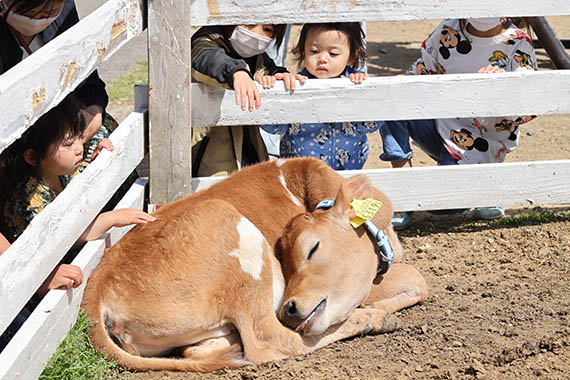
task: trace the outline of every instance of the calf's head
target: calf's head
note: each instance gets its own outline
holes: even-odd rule
[[[374,244],[363,227],[353,228],[349,222],[355,215],[350,203],[353,199],[374,198],[374,191],[369,179],[364,175],[359,175],[343,181],[336,197],[334,206],[327,210],[319,210],[299,215],[291,220],[279,242],[282,259],[283,272],[287,282],[284,302],[279,312],[279,317],[284,324],[306,335],[314,335],[324,332],[328,327],[345,321],[359,304],[365,300],[376,276],[378,259]],[[390,226],[388,235],[394,249],[401,251],[401,247],[388,220],[382,224]],[[392,215],[391,205],[388,201],[385,206],[391,209],[381,214]]]

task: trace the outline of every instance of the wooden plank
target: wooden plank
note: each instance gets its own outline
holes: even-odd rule
[[[120,228],[113,228],[101,238],[87,243],[72,263],[81,268],[84,276],[84,283],[76,289],[50,291],[0,355],[0,379],[31,379],[36,378],[40,375],[48,361],[75,322],[86,283],[90,274],[102,257],[104,248],[112,246],[134,226],[133,225]],[[138,179],[114,209],[129,208],[143,209],[146,180]]]
[[[286,92],[281,81],[271,90],[262,90],[262,100],[260,109],[253,112],[244,112],[235,104],[233,91],[216,88],[202,84],[193,84],[192,126],[290,123],[295,122],[324,122],[366,120],[387,120],[490,116],[537,114],[551,114],[570,113],[570,70],[514,72],[493,75],[485,74],[458,74],[423,76],[395,76],[370,78],[360,85],[355,85],[348,79],[310,79],[293,93]],[[442,99],[453,99],[453,103],[461,107],[441,107]],[[510,93],[526,94],[515,99],[503,96]]]
[[[38,378],[50,358],[75,322],[77,316],[87,277],[98,263],[103,254],[106,242],[102,239],[88,242],[72,263],[81,267],[85,281],[79,288],[67,290],[54,290],[49,292],[0,355],[0,379],[4,380],[21,379],[34,379]]]
[[[44,113],[56,105],[91,73],[103,61],[108,58],[125,43],[142,32],[142,23],[141,4],[145,0],[110,0],[70,29],[47,44],[42,48],[4,74],[0,76],[0,102],[2,109],[0,116],[0,153],[14,141]]]
[[[358,171],[339,171],[338,173],[346,177],[361,173],[367,174],[375,185],[389,196],[397,210],[427,210],[472,207],[501,206],[526,206],[542,204],[570,204],[570,160],[492,164],[440,166],[399,169],[377,169]],[[194,192],[206,189],[225,177],[194,178],[192,184]]]
[[[191,65],[190,46],[191,26],[189,1],[154,0],[149,3],[149,85],[151,89],[149,96],[150,142],[150,193],[151,203],[164,203],[172,201],[190,193],[191,173],[191,130],[190,126],[191,114],[190,69]]]
[[[42,213],[35,217],[29,226],[10,248],[0,256],[0,305],[0,332],[4,330],[43,281],[94,218],[120,185],[143,158],[143,114],[132,112],[110,137],[115,147],[113,152],[104,150],[86,170],[75,178],[66,188]]]
[[[509,0],[505,1],[483,0],[474,1],[468,0],[438,0],[434,1],[414,0],[366,0],[362,1],[346,0],[317,1],[313,0],[242,0],[238,1],[228,0],[192,0],[192,25],[230,25],[263,23],[278,24],[287,24],[311,22],[374,21],[406,20],[501,16],[547,16],[568,14],[567,0],[538,1],[534,0]]]

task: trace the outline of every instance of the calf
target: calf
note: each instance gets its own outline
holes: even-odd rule
[[[393,210],[390,201],[362,174],[346,180],[318,159],[299,158],[262,163],[246,168],[207,189],[162,207],[155,213],[156,221],[134,229],[107,251],[88,282],[82,304],[93,324],[89,332],[94,347],[123,366],[136,370],[208,371],[252,363],[256,364],[310,352],[337,340],[365,333],[378,333],[389,328],[387,314],[423,301],[427,295],[427,286],[421,275],[409,265],[395,263],[386,274],[379,275],[377,270],[381,257],[379,247],[363,227],[353,228],[349,223],[355,212],[349,204],[352,199],[374,198],[383,204],[372,220],[388,237],[397,257],[401,256],[402,249],[390,223]],[[334,205],[327,209],[314,209],[324,199],[335,199]],[[368,308],[357,308],[362,304],[370,304]],[[182,357],[163,357],[174,353]]]

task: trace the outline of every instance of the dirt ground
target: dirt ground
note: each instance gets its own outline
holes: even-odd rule
[[[413,227],[399,234],[406,252],[404,261],[416,267],[424,276],[431,289],[426,303],[395,313],[404,325],[393,333],[358,338],[336,343],[314,353],[256,367],[220,371],[209,374],[184,374],[167,372],[125,373],[125,378],[136,380],[180,379],[226,380],[233,379],[352,379],[570,379],[570,282],[570,207],[557,207],[552,210],[562,211],[561,217],[549,222],[502,226],[484,222],[474,222],[461,217],[447,218],[430,216],[426,213],[416,213]],[[369,71],[371,75],[401,73],[419,54],[420,43],[436,25],[437,21],[416,22],[367,23],[370,56]],[[570,116],[540,116],[523,128],[521,146],[506,161],[569,159]],[[570,38],[570,17],[554,17],[548,19],[559,37]],[[371,135],[371,154],[365,168],[388,167],[379,161],[380,139]],[[538,50],[540,69],[551,69],[550,61],[543,51]],[[434,164],[426,155],[417,154],[414,160],[416,166]],[[529,210],[507,209],[507,214],[516,214]]]

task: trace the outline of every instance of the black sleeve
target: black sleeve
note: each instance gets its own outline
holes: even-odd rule
[[[105,84],[98,75],[96,70],[75,89],[73,93],[86,107],[94,104],[99,105],[104,109],[108,106],[108,96],[105,89]],[[78,14],[73,0],[69,0],[65,4],[60,16],[42,33],[43,38],[46,43],[50,41],[77,23],[79,20]]]
[[[241,59],[236,59],[229,57],[223,48],[207,48],[197,53],[195,57],[192,58],[192,68],[197,71],[215,79],[221,83],[227,83],[233,90],[233,74],[239,70],[243,70],[249,73],[248,67],[245,61]]]
[[[264,53],[263,57],[264,61],[264,67],[267,69],[268,75],[274,75],[278,73],[284,73],[289,72],[287,68],[279,66],[277,66],[273,60],[266,54],[268,53]]]

